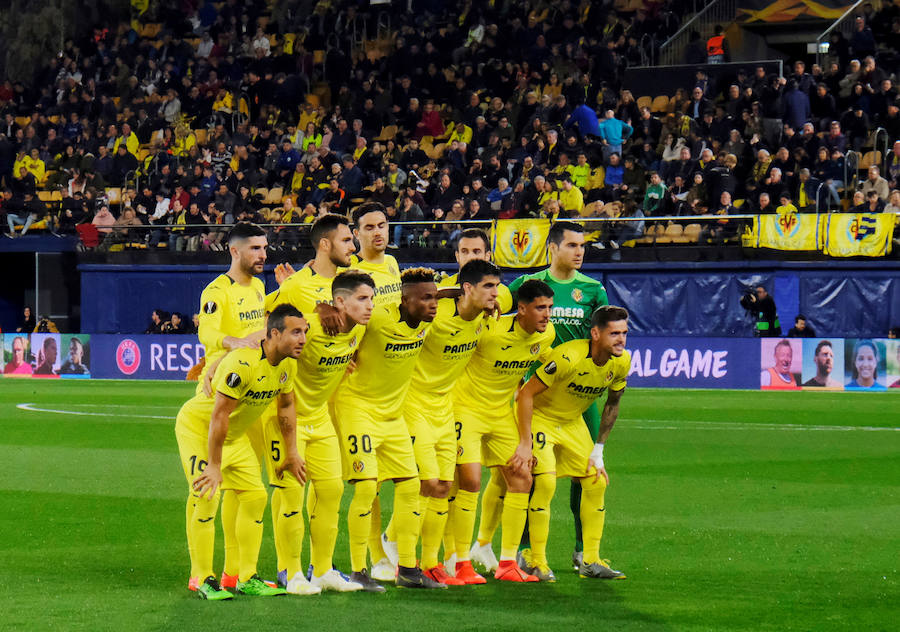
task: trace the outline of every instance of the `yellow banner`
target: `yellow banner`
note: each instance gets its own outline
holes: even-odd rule
[[[547,241],[551,224],[549,220],[517,219],[497,220],[493,227],[493,252],[494,262],[499,266],[511,268],[526,268],[542,266],[549,264]]]
[[[751,246],[784,250],[804,251],[819,249],[819,226],[817,214],[790,213],[767,215],[761,215],[754,218]]]
[[[131,5],[132,9],[136,14],[141,15],[147,11],[149,4],[149,0],[131,0]]]
[[[837,257],[866,256],[878,257],[890,253],[892,244],[891,239],[894,223],[895,215],[890,213],[868,214],[834,213],[825,218],[825,235],[824,254]]]

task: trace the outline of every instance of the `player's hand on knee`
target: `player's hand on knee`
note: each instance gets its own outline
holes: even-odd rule
[[[222,483],[222,473],[219,467],[212,465],[207,465],[203,473],[195,479],[192,486],[195,492],[199,493],[201,497],[209,490],[208,498],[212,499]]]
[[[285,472],[293,475],[301,485],[305,484],[307,479],[306,465],[304,460],[298,455],[288,455],[283,464],[278,467],[276,471],[279,479],[282,479]]]
[[[512,457],[507,461],[507,465],[513,470],[524,473],[530,472],[532,468],[533,458],[531,446],[525,443],[519,443]]]

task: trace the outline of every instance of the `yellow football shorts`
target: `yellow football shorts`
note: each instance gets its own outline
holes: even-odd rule
[[[543,418],[534,413],[532,424],[533,455],[538,459],[533,471],[533,475],[556,472],[557,477],[584,477],[588,475],[588,462],[594,444],[587,427],[580,418],[569,423],[561,424]],[[591,474],[596,471],[591,467]]]
[[[297,448],[301,458],[305,461],[308,480],[324,480],[340,477],[342,473],[340,448],[337,435],[326,407],[317,415],[297,418]],[[277,468],[284,463],[285,455],[284,442],[277,417],[268,415],[263,423],[264,435],[264,444],[267,450],[265,460],[269,486],[287,488],[300,486],[299,482],[292,474],[284,474],[282,478],[278,478]]]
[[[416,462],[410,437],[406,423],[402,416],[392,419],[378,419],[371,413],[358,407],[337,405],[336,411],[340,419],[339,427],[341,431],[339,438],[345,480],[358,480],[375,479],[379,481],[394,479],[412,478],[417,476]]]
[[[501,410],[480,412],[457,405],[455,412],[455,427],[457,443],[457,464],[480,463],[487,467],[504,466],[513,455],[519,442],[517,424],[513,408],[505,405]]]
[[[457,459],[457,438],[454,423],[453,409],[449,404],[440,408],[423,406],[418,400],[407,400],[404,412],[409,435],[411,436],[420,480],[434,480],[453,481]]]
[[[222,454],[222,475],[223,481],[220,489],[225,490],[247,491],[264,490],[261,475],[259,461],[249,439],[245,434],[232,442],[224,444]],[[208,463],[208,436],[198,432],[180,418],[176,422],[175,431],[180,458],[189,487],[205,468]]]

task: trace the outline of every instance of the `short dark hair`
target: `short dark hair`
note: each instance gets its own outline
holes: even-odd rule
[[[628,311],[624,308],[612,305],[604,305],[596,309],[593,313],[591,319],[591,328],[595,327],[603,329],[612,321],[627,320],[629,317]]]
[[[491,250],[491,246],[489,238],[486,232],[479,228],[470,228],[461,232],[456,243],[456,248],[458,251],[460,242],[462,238],[472,239],[479,238],[483,240],[486,252]]]
[[[458,276],[459,286],[461,287],[466,283],[476,285],[482,281],[485,276],[492,276],[501,277],[500,269],[494,264],[488,261],[480,259],[475,259],[468,262],[461,268]]]
[[[548,244],[552,243],[558,245],[562,243],[566,230],[583,234],[584,230],[583,225],[569,221],[560,221],[553,224],[550,229],[548,236]]]
[[[271,330],[275,329],[280,332],[284,331],[286,327],[285,322],[285,318],[290,317],[303,318],[303,314],[294,306],[287,303],[283,303],[274,308],[269,314],[267,318],[266,329],[266,336],[270,338]]]
[[[806,316],[802,314],[798,314],[795,318],[795,323],[801,320],[805,321],[807,320]]]
[[[375,282],[369,274],[356,270],[347,270],[336,275],[331,285],[332,296],[337,296],[339,293],[350,294],[354,293],[360,285],[367,285],[375,290]]]
[[[350,222],[348,218],[342,215],[334,214],[329,213],[321,216],[313,223],[310,234],[310,237],[313,248],[317,248],[320,240],[324,238],[329,238],[334,231],[342,224],[349,226]]]
[[[517,302],[521,304],[527,304],[532,302],[538,298],[554,298],[554,293],[552,288],[545,282],[537,279],[532,279],[524,282],[518,289],[516,293]]]
[[[419,267],[415,268],[408,268],[401,273],[401,285],[405,286],[413,284],[435,282],[435,271],[432,269],[424,267]]]
[[[814,355],[818,355],[818,354],[823,347],[828,347],[833,348],[831,341],[827,340],[822,340],[816,345]]]
[[[354,225],[358,227],[361,219],[365,215],[372,212],[381,212],[387,219],[387,214],[384,205],[377,202],[366,202],[356,207],[352,212],[352,220]]]
[[[265,237],[266,233],[262,228],[255,224],[250,222],[239,222],[228,233],[227,241],[229,245],[236,241],[254,237]]]

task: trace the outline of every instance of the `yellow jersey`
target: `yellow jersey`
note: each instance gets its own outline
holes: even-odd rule
[[[502,314],[506,314],[512,310],[513,302],[511,293],[508,287],[501,283],[498,286],[497,302]],[[444,278],[438,285],[439,288],[454,287],[459,287],[458,277],[458,273]]]
[[[384,419],[395,419],[401,416],[403,404],[410,382],[410,378],[423,347],[431,323],[421,322],[414,329],[401,319],[399,305],[389,304],[376,307],[366,328],[366,333],[358,349],[356,370],[348,376],[340,388],[337,397]]]
[[[508,314],[498,321],[488,317],[486,323],[487,329],[481,338],[474,354],[456,383],[453,393],[454,405],[462,406],[472,410],[493,411],[500,405],[511,401],[519,382],[535,361],[545,362],[551,354],[555,333],[552,323],[548,323],[547,331],[529,334],[523,330],[517,321],[515,314]]]
[[[619,357],[612,357],[602,366],[596,365],[590,355],[590,341],[585,339],[575,339],[557,346],[544,364],[535,373],[535,377],[549,388],[536,396],[534,402],[534,414],[558,424],[582,422],[582,415],[607,388],[616,391],[624,389],[631,364],[630,354],[626,351]]]
[[[382,263],[374,263],[365,261],[356,255],[352,255],[350,268],[365,272],[371,275],[376,285],[374,299],[375,306],[390,304],[399,305],[401,297],[401,286],[399,265],[394,257],[386,254]]]
[[[417,364],[411,378],[411,388],[409,397],[417,402],[426,402],[438,405],[444,405],[440,400],[451,392],[456,381],[475,352],[479,341],[485,329],[485,316],[483,312],[470,321],[463,320],[458,312],[457,300],[448,298],[439,300],[437,313],[427,337]]]
[[[293,388],[297,363],[291,358],[286,358],[276,365],[271,365],[261,346],[257,348],[243,348],[232,351],[222,360],[213,379],[213,390],[239,402],[230,416],[225,443],[231,443],[242,436],[262,415],[268,406],[282,393],[288,393]],[[198,434],[208,435],[215,399],[200,392],[185,403],[178,414],[178,421]]]
[[[253,277],[250,284],[245,286],[237,283],[227,274],[222,274],[210,283],[202,292],[200,302],[198,334],[199,341],[204,345],[207,367],[227,352],[222,343],[226,336],[241,338],[265,329],[265,287],[260,279]]]
[[[360,344],[366,331],[366,326],[357,324],[348,332],[330,336],[324,332],[318,315],[314,314],[309,317],[309,329],[306,336],[306,343],[298,360],[294,389],[298,417],[319,415],[328,409],[328,403],[346,373],[347,367]]]
[[[279,305],[287,303],[292,305],[302,312],[306,319],[310,320],[317,304],[322,303],[332,303],[332,295],[331,290],[333,279],[317,274],[311,266],[307,266],[289,276],[277,290],[271,293],[266,297],[265,306],[266,311],[270,312]]]

